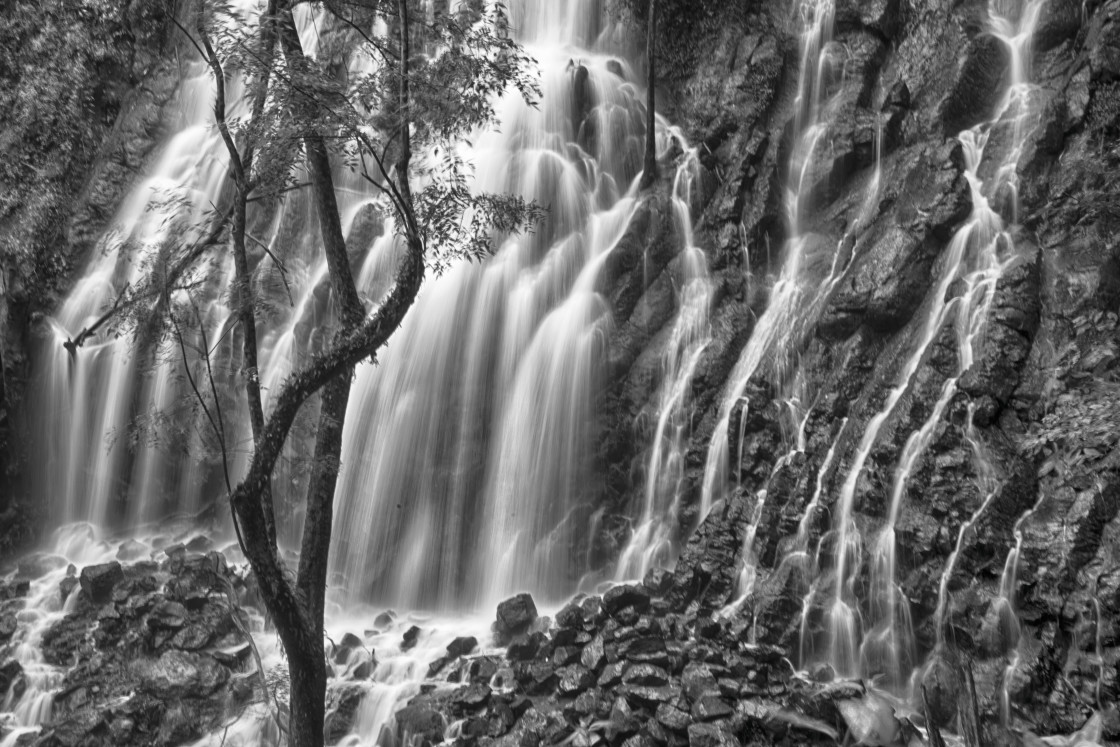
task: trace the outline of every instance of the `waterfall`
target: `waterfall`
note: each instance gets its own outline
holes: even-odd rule
[[[653,399],[651,416],[656,423],[647,462],[641,516],[627,544],[620,554],[615,575],[618,580],[641,579],[653,566],[670,566],[675,562],[676,542],[676,519],[682,497],[685,451],[692,417],[691,388],[698,364],[711,339],[709,314],[714,286],[708,275],[706,259],[701,249],[694,245],[691,209],[694,188],[700,169],[696,148],[687,150],[674,177],[672,199],[677,226],[684,238],[673,277],[679,305],[678,315],[662,353],[661,368],[662,381]],[[684,145],[684,135],[674,128],[673,137]]]
[[[800,0],[795,6],[802,29],[800,36],[800,66],[795,111],[795,142],[787,179],[786,208],[790,235],[783,248],[783,264],[771,290],[767,308],[758,321],[728,380],[721,401],[718,422],[707,450],[700,505],[700,517],[706,516],[715,502],[725,496],[731,487],[728,481],[729,474],[739,474],[737,460],[731,460],[729,430],[732,417],[751,379],[769,361],[775,383],[781,383],[789,357],[795,353],[800,340],[811,327],[839,273],[834,259],[828,278],[815,278],[805,261],[810,239],[804,218],[811,205],[810,186],[815,164],[814,154],[827,128],[825,118],[832,93],[827,84],[838,66],[830,48],[835,9],[833,0]],[[802,419],[795,411],[794,421],[798,426]],[[746,419],[746,412],[740,414],[740,423]]]
[[[908,479],[938,431],[961,377],[971,368],[999,280],[1016,257],[1010,228],[1016,217],[1016,165],[1024,143],[1031,111],[1027,64],[1030,40],[1043,0],[1028,3],[1020,14],[1009,18],[1000,2],[989,5],[989,27],[1011,52],[1011,81],[994,118],[958,135],[965,154],[965,172],[971,191],[972,214],[954,235],[941,262],[938,280],[918,321],[916,342],[882,408],[869,420],[841,488],[835,522],[837,536],[833,593],[828,610],[829,662],[841,676],[884,675],[893,687],[901,687],[914,663],[909,604],[900,587],[895,529],[905,496]],[[863,540],[852,514],[858,479],[883,427],[909,389],[943,327],[951,323],[957,341],[957,372],[945,381],[927,420],[907,439],[895,472],[887,519],[871,550],[870,620],[864,633],[856,591],[858,572],[863,559]],[[951,553],[942,585],[938,624],[943,613],[948,579],[966,534],[1000,487],[991,476],[981,488],[982,500],[974,516],[961,528],[957,551]],[[985,147],[993,128],[1007,124],[1011,130],[1010,145],[995,164],[984,163]],[[1007,221],[992,205],[999,197],[1011,205]],[[963,292],[950,298],[950,286],[962,280]],[[983,473],[983,450],[976,446]]]
[[[636,189],[644,141],[644,94],[630,65],[619,55],[598,0],[541,3],[525,1],[510,4],[511,28],[540,65],[542,98],[534,108],[513,94],[495,102],[501,129],[478,133],[462,155],[474,164],[477,189],[518,194],[549,207],[547,220],[534,234],[510,238],[487,263],[457,263],[427,283],[399,331],[373,364],[358,366],[347,413],[331,563],[333,587],[353,602],[375,599],[410,609],[476,606],[523,587],[558,600],[587,568],[575,547],[592,522],[589,471],[605,347],[614,322],[604,296],[602,270],[640,202]],[[50,322],[52,332],[37,356],[40,465],[38,486],[57,522],[87,521],[99,527],[131,528],[175,514],[196,514],[224,493],[217,448],[189,387],[213,371],[221,396],[208,404],[228,429],[223,447],[233,480],[246,470],[252,442],[239,381],[243,376],[238,325],[230,300],[233,260],[213,249],[193,276],[195,304],[180,341],[151,342],[141,329],[104,325],[74,350],[63,347],[180,247],[203,239],[228,188],[227,155],[213,122],[211,72],[198,61],[191,63],[174,108],[174,131],[144,181],[130,193],[80,278]],[[318,247],[315,214],[305,190],[292,190],[273,211],[250,213],[251,243],[270,250],[250,271],[261,304],[259,373],[265,400],[322,345],[330,305],[326,266]],[[683,306],[675,391],[669,391],[656,470],[666,475],[678,468],[688,378],[703,346],[710,289],[701,252],[690,245],[674,266]],[[402,247],[374,189],[341,167],[335,175],[343,226],[364,296],[377,299]],[[273,486],[288,541],[298,536],[310,445],[296,433],[280,464]],[[697,167],[694,153],[677,176],[673,202],[684,234],[691,236],[691,187]],[[306,51],[314,55],[326,16],[302,5],[296,19]],[[228,20],[232,29],[253,29],[259,3],[242,0]],[[241,80],[235,75],[226,88],[230,118],[248,115]],[[684,139],[661,120],[661,150]],[[368,72],[379,61],[354,54],[351,73]],[[660,504],[646,511],[646,524],[663,516]],[[188,303],[182,291],[169,300]]]

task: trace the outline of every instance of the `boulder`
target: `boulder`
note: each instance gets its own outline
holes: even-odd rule
[[[335,744],[352,731],[356,715],[365,695],[365,689],[352,685],[347,687],[328,688],[328,697],[327,712],[324,724],[324,730],[327,744]]]
[[[446,725],[443,716],[437,711],[426,705],[421,704],[407,705],[395,714],[396,732],[397,739],[396,744],[401,745],[430,743],[435,745],[443,740],[444,729]]]
[[[476,638],[472,636],[466,637],[459,637],[453,640],[446,648],[448,656],[452,658],[456,658],[470,654],[478,647],[478,642]]]
[[[730,730],[723,725],[711,723],[694,723],[688,727],[688,739],[689,747],[740,747],[740,742]]]
[[[500,603],[497,609],[497,619],[493,628],[498,645],[508,645],[515,637],[526,633],[537,619],[537,610],[531,595],[527,593],[521,593]]]
[[[155,605],[148,614],[148,626],[153,630],[178,630],[184,626],[188,618],[188,613],[185,607],[177,602],[166,600]]]
[[[657,567],[659,568],[651,568],[645,575],[642,581],[643,586],[649,590],[652,595],[659,597],[666,595],[672,589],[673,581],[672,573],[666,569]]]
[[[614,616],[630,606],[640,613],[645,611],[650,607],[651,598],[650,589],[640,585],[620,585],[612,588],[605,593],[602,598],[602,607],[607,614]]]
[[[403,634],[401,646],[401,651],[407,651],[415,647],[421,631],[420,627],[413,625]]]
[[[213,658],[199,654],[172,650],[164,652],[157,660],[143,659],[133,663],[134,672],[144,690],[158,697],[180,697],[205,698],[226,682],[230,675],[229,670],[217,663]]]
[[[23,671],[22,665],[17,660],[10,660],[0,667],[0,693],[7,694],[15,682],[22,677]]]
[[[95,604],[102,604],[111,600],[113,588],[116,584],[124,580],[124,572],[119,562],[114,561],[108,563],[84,567],[80,575],[80,584],[83,591]]]

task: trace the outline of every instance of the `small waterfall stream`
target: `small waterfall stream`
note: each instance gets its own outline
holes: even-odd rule
[[[837,541],[835,582],[828,616],[830,662],[838,674],[849,676],[884,674],[893,688],[902,688],[915,663],[908,601],[899,587],[899,569],[895,531],[910,475],[938,431],[960,379],[972,366],[1001,275],[1016,258],[1011,230],[1016,214],[1016,167],[1031,116],[1029,75],[1027,65],[1030,40],[1041,10],[1042,0],[1027,3],[1017,15],[995,1],[989,6],[989,28],[1011,53],[1011,81],[994,118],[960,134],[972,204],[971,215],[954,236],[940,263],[939,278],[920,320],[917,342],[882,408],[868,422],[840,492],[836,520]],[[864,626],[855,587],[863,557],[864,540],[853,520],[853,506],[859,477],[882,429],[914,381],[914,377],[944,326],[952,322],[957,344],[957,373],[946,380],[926,422],[906,440],[893,480],[887,520],[876,539],[871,554],[870,618]],[[957,551],[950,555],[942,585],[942,596],[966,533],[1000,488],[992,475],[981,487],[982,500],[973,517],[961,527]],[[1010,137],[994,166],[985,162],[985,146],[996,127],[1009,127]],[[1007,221],[993,205],[998,198],[1011,206]],[[982,475],[988,471],[981,447],[973,442]],[[950,295],[950,287],[960,280],[963,286],[960,295]],[[970,418],[967,429],[970,440],[975,438]],[[938,607],[943,612],[944,597]]]

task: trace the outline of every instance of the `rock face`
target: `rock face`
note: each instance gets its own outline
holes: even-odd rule
[[[712,336],[691,380],[692,415],[684,434],[684,463],[676,520],[679,557],[670,585],[656,588],[674,613],[703,616],[736,598],[745,561],[750,561],[753,586],[734,616],[751,622],[757,642],[780,646],[796,664],[830,680],[828,594],[804,604],[812,576],[822,588],[834,583],[838,502],[857,459],[863,461],[851,487],[852,523],[863,540],[851,577],[861,635],[883,629],[872,595],[878,572],[872,552],[889,527],[897,564],[897,594],[913,627],[891,623],[910,640],[900,668],[945,685],[932,654],[940,639],[952,640],[953,682],[968,668],[975,679],[981,721],[995,731],[1004,691],[1023,727],[1041,733],[1074,733],[1100,704],[1120,698],[1114,621],[1120,613],[1120,500],[1116,397],[1120,389],[1120,189],[1107,174],[1119,167],[1120,1],[1081,4],[1054,0],[1043,3],[1029,56],[1032,97],[1016,166],[1018,209],[1008,191],[984,196],[1012,231],[999,252],[1004,268],[986,303],[985,321],[964,374],[953,329],[941,327],[864,455],[859,446],[903,374],[903,366],[919,341],[951,243],[974,209],[960,132],[997,115],[1011,71],[1009,48],[988,27],[988,4],[837,3],[833,44],[845,54],[844,76],[828,82],[829,99],[802,209],[802,276],[815,289],[835,256],[839,272],[806,328],[764,359],[746,386],[747,420],[734,404],[727,440],[741,460],[728,467],[729,489],[703,518],[698,515],[708,456],[729,376],[768,305],[789,232],[783,201],[793,137],[799,57],[786,3],[766,2],[715,12],[720,22],[700,30],[678,27],[662,41],[683,62],[665,74],[671,119],[683,126],[708,172],[720,175],[692,206],[713,281]],[[668,270],[653,279],[612,333],[612,382],[602,397],[600,531],[591,544],[607,569],[626,542],[643,499],[659,373],[654,366],[676,311],[661,289]],[[900,489],[898,517],[888,528],[897,475],[910,437],[922,430],[949,385],[954,388]],[[1011,127],[993,127],[977,176],[987,182],[1010,146]],[[1015,615],[1009,615],[1001,587],[1010,556],[1015,564]],[[931,692],[936,717],[956,718],[958,702]],[[1104,714],[1105,737],[1120,738],[1120,717]],[[680,723],[682,709],[665,709],[658,727]],[[1012,651],[1018,663],[1008,683],[1005,674]],[[956,282],[945,296],[958,299],[965,289]],[[798,565],[806,550],[818,565]],[[605,674],[612,687],[623,672]],[[719,741],[704,729],[695,738]]]

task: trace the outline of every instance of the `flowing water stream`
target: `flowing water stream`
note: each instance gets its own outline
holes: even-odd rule
[[[892,688],[902,688],[915,664],[908,600],[899,587],[899,568],[895,531],[910,476],[938,432],[961,377],[971,368],[1001,276],[1017,258],[1011,231],[1016,215],[1016,167],[1032,118],[1028,64],[1030,43],[1043,1],[1035,0],[1016,10],[993,1],[989,7],[989,28],[1010,52],[1010,82],[994,118],[960,134],[972,203],[972,214],[958,230],[940,261],[939,277],[923,313],[919,315],[916,342],[882,408],[869,420],[841,489],[835,523],[837,532],[836,573],[828,620],[830,663],[843,676],[885,675]],[[884,426],[914,382],[915,376],[944,327],[952,323],[957,345],[957,372],[945,382],[927,420],[907,439],[895,471],[887,519],[871,550],[870,620],[862,621],[856,587],[865,542],[852,517],[858,480]],[[981,488],[981,501],[974,517],[963,525],[958,546],[999,488],[991,476]],[[996,129],[1006,138],[993,163],[985,162],[986,146]],[[949,557],[942,596],[960,549]],[[982,448],[977,448],[980,475],[986,472]],[[951,285],[962,280],[960,295],[950,294]],[[1006,217],[992,205],[1003,201]],[[939,604],[939,620],[945,609]],[[976,435],[968,426],[969,439]]]

